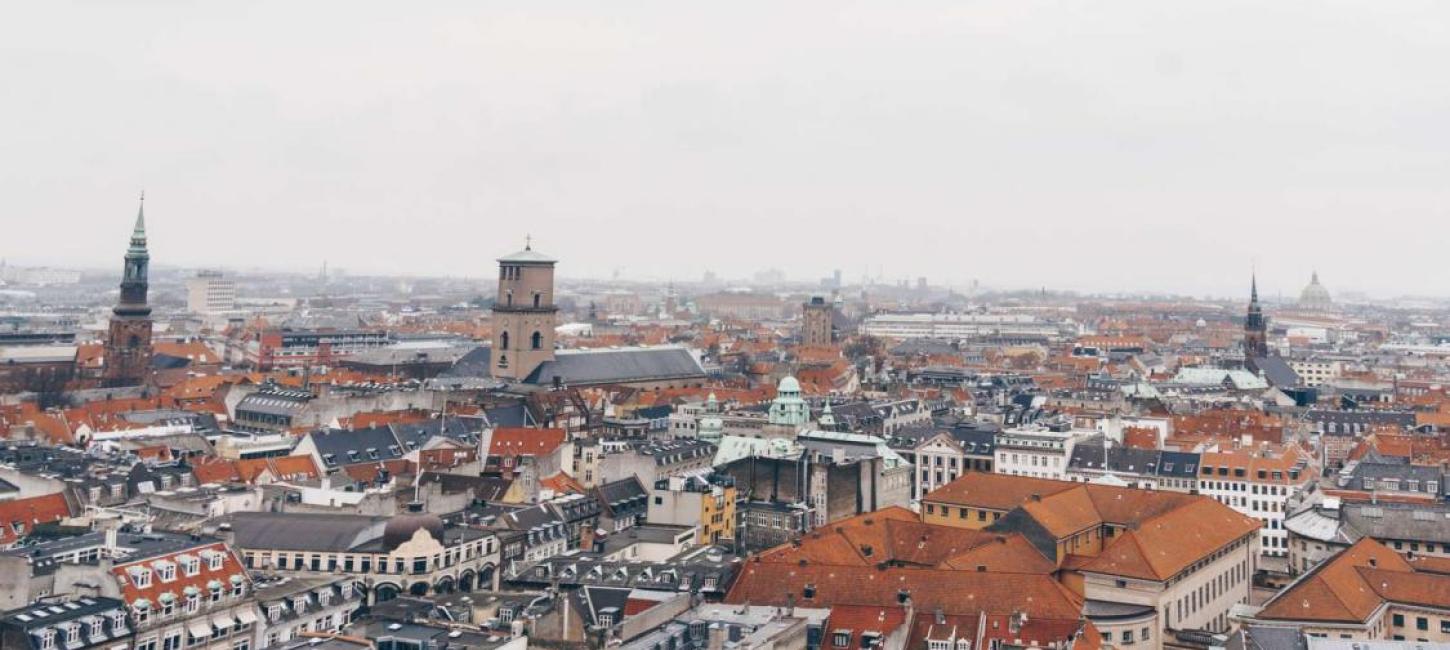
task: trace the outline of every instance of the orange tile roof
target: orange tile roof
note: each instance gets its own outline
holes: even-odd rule
[[[902,591],[907,592],[915,607],[929,611],[938,607],[948,614],[1009,614],[1024,610],[1033,618],[1059,618],[1075,620],[1080,617],[1082,601],[1049,575],[906,568],[888,568],[808,564],[804,566],[757,562],[752,560],[745,563],[724,600],[729,604],[745,603],[784,606],[791,600],[798,606],[810,607],[847,605],[896,606]],[[807,585],[812,586],[811,596],[807,597]]]
[[[216,365],[221,363],[221,358],[205,344],[199,341],[191,341],[187,342],[154,342],[153,347],[154,353],[173,357],[189,359],[195,365]]]
[[[1014,476],[983,472],[968,472],[957,479],[925,495],[921,501],[959,506],[963,505],[992,510],[1008,511],[1026,502],[1034,494],[1044,496],[1071,489],[1079,485],[1073,482]]]
[[[494,430],[490,443],[489,454],[495,456],[546,455],[552,453],[567,441],[567,432],[562,429],[539,429],[516,427],[500,427]]]
[[[1364,537],[1357,543],[1321,564],[1269,600],[1258,614],[1259,618],[1270,620],[1364,622],[1382,603],[1384,598],[1377,590],[1379,583],[1368,579],[1361,569],[1370,568],[1391,571],[1396,580],[1407,579],[1414,574],[1412,566],[1402,556],[1369,537]]]
[[[881,563],[928,568],[951,568],[975,570],[982,565],[993,571],[1048,574],[1055,568],[1020,535],[1004,535],[977,530],[924,523],[911,511],[897,506],[841,520],[808,533],[798,543],[786,544],[761,552],[760,561],[788,565],[801,563],[848,566],[873,566]]]
[[[539,482],[541,488],[553,490],[557,494],[561,495],[566,494],[583,494],[587,491],[578,481],[564,473],[561,472],[553,476],[542,479]]]
[[[1259,522],[1207,497],[1197,497],[1181,507],[1147,520],[1119,535],[1093,560],[1080,567],[1080,571],[1161,581],[1168,580],[1204,557],[1258,529]]]
[[[0,502],[0,546],[11,544],[33,531],[37,524],[53,523],[71,516],[71,510],[63,494],[56,493],[47,495],[12,500]],[[20,532],[16,532],[16,524],[19,524]]]

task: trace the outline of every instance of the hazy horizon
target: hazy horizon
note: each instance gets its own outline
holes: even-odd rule
[[[1333,294],[1449,296],[1440,262],[1450,235],[1450,74],[1450,6],[1439,3],[1056,3],[1004,2],[732,3],[728,5],[538,3],[244,3],[215,5],[39,3],[18,7],[0,29],[0,72],[8,120],[0,121],[0,190],[6,198],[0,254],[12,264],[119,269],[140,191],[144,188],[153,264],[165,267],[259,267],[294,273],[328,264],[361,274],[491,278],[494,258],[521,248],[526,234],[560,262],[562,277],[698,281],[706,269],[733,280],[770,267],[806,282],[840,269],[852,284],[864,274],[993,288],[1230,297],[1245,294],[1251,266],[1265,295],[1295,297],[1315,270]]]

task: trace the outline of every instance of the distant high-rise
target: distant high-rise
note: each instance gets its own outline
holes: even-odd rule
[[[225,277],[220,271],[202,271],[187,281],[187,299],[188,311],[199,314],[215,314],[234,310],[236,306],[236,284],[234,280]]]
[[[530,244],[526,244],[526,249],[499,259],[498,291],[492,315],[493,341],[491,355],[492,377],[522,381],[544,362],[553,360],[557,309],[553,300],[555,259],[533,251]]]
[[[102,376],[107,386],[136,385],[142,383],[150,366],[152,355],[152,329],[151,309],[147,301],[149,256],[144,221],[144,194],[128,248],[124,258],[124,268],[118,304],[114,307],[104,348]]]
[[[1262,358],[1268,356],[1267,335],[1268,318],[1264,316],[1258,298],[1256,276],[1251,279],[1251,300],[1248,307],[1244,329],[1243,349],[1246,358]]]

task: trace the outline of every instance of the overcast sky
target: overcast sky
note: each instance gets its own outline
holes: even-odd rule
[[[526,233],[571,276],[697,279],[708,268],[728,278],[775,266],[798,278],[870,273],[992,286],[1241,294],[1254,260],[1267,292],[1298,293],[1315,267],[1331,291],[1450,293],[1450,2],[1074,1],[820,2],[352,2],[31,2],[9,6],[0,30],[0,255],[15,262],[119,267],[140,189],[145,188],[154,264],[314,269],[324,261],[357,272],[492,276],[493,258],[520,248]]]

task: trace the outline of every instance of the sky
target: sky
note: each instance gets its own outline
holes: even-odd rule
[[[1296,295],[1316,268],[1331,291],[1450,296],[1450,2],[1067,0],[620,2],[278,2],[180,3],[158,2],[32,2],[10,6],[0,28],[0,255],[13,263],[119,268],[143,187],[154,265],[315,271],[322,263],[360,273],[491,277],[494,258],[521,248],[526,237],[560,261],[562,276],[692,280],[709,270],[728,278],[777,267],[793,278],[882,276],[1006,288],[1242,295],[1253,267],[1266,294]]]

